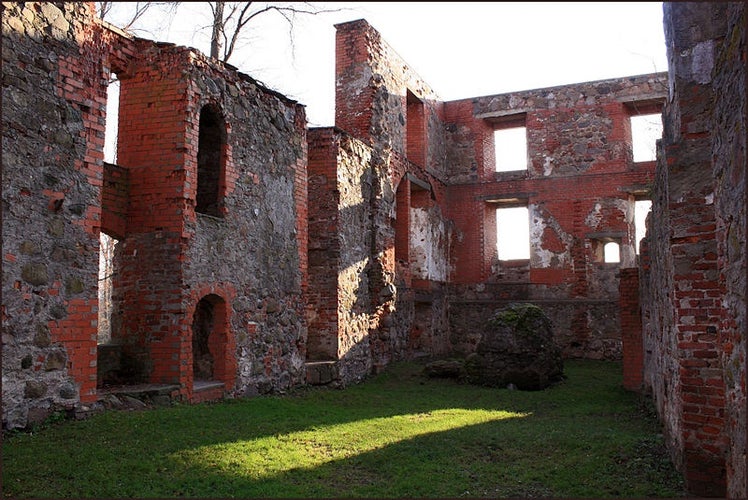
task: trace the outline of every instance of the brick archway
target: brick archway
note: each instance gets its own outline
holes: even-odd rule
[[[222,382],[226,390],[232,390],[236,376],[236,361],[234,336],[231,329],[230,320],[230,305],[228,301],[216,293],[207,293],[197,300],[191,315],[190,343],[192,356],[189,360],[193,384],[198,381],[207,381]]]

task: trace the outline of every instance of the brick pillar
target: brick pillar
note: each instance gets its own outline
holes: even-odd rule
[[[639,299],[639,268],[621,268],[619,275],[619,304],[621,333],[623,345],[623,384],[626,389],[639,392],[642,388],[643,382],[643,347],[641,313]]]

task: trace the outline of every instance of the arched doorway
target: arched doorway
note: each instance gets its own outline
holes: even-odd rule
[[[228,354],[226,350],[227,339],[226,308],[226,303],[219,295],[211,294],[202,298],[195,307],[192,324],[192,355],[193,377],[194,381],[223,381],[226,376],[226,358]]]

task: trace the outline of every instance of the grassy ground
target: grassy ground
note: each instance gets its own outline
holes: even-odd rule
[[[12,433],[4,437],[2,479],[4,497],[98,497],[463,497],[665,497],[684,496],[682,483],[664,453],[658,424],[636,396],[621,389],[620,364],[588,361],[566,361],[566,381],[545,391],[529,392],[485,388],[421,377],[419,365],[400,364],[361,384],[342,391],[308,388],[290,395],[134,412],[109,412],[84,421],[50,424],[31,433]]]

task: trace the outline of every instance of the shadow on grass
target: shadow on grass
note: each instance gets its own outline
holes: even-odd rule
[[[653,467],[630,468],[621,476],[616,460],[629,456],[636,443],[657,433],[651,423],[643,423],[631,395],[618,388],[620,376],[616,365],[585,362],[568,365],[569,380],[555,387],[534,393],[483,388],[420,377],[418,365],[401,365],[344,392],[310,388],[290,395],[130,413],[113,412],[82,422],[67,423],[37,434],[17,436],[3,443],[3,482],[6,497],[231,497],[442,496],[679,496],[669,480],[646,478]],[[409,424],[416,430],[397,434]]]

